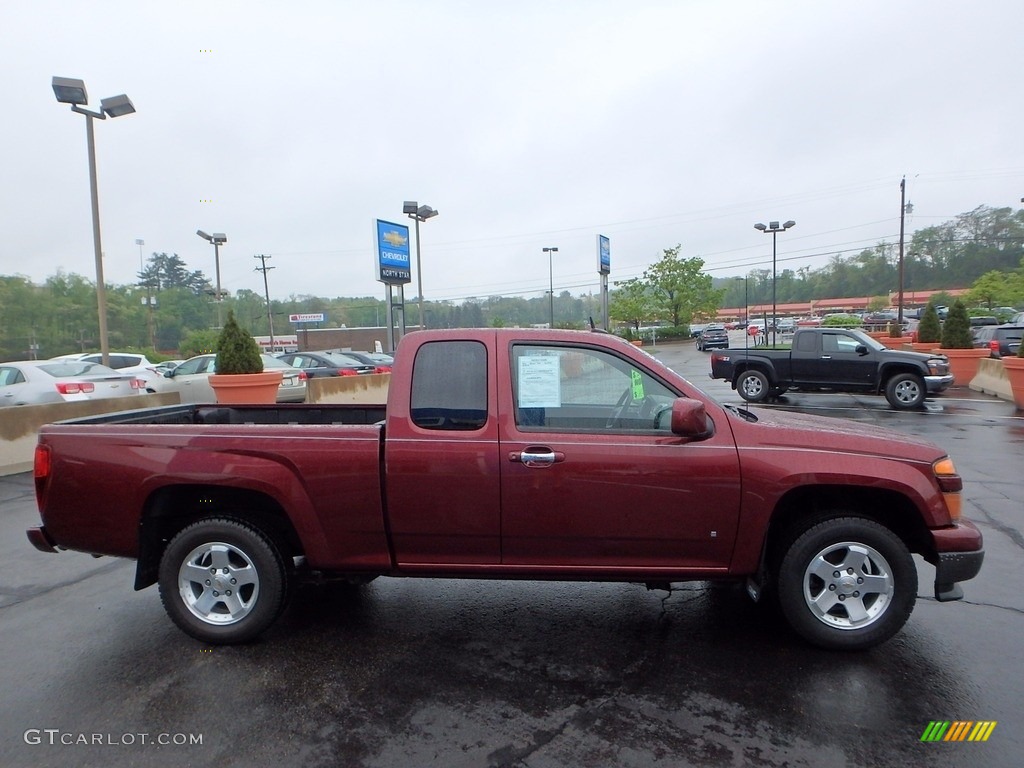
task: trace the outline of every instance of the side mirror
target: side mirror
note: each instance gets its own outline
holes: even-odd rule
[[[868,348],[863,344],[859,344],[855,347],[855,351],[857,354],[862,356],[868,354]]]
[[[709,438],[713,433],[708,421],[704,404],[697,399],[679,397],[673,401],[672,407],[671,430],[673,434],[694,440],[701,440]]]

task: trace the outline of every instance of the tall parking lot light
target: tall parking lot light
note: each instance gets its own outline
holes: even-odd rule
[[[424,319],[423,294],[419,224],[433,217],[437,216],[439,212],[428,205],[420,205],[414,201],[403,201],[403,213],[415,221],[418,295],[419,326],[421,330],[425,329]]]
[[[87,93],[83,80],[53,76],[52,86],[57,102],[70,104],[72,111],[84,115],[86,119],[94,250],[101,359],[104,365],[109,364],[109,345],[107,325],[107,304],[103,271],[98,195],[93,118],[106,119],[134,113],[135,109],[130,99],[124,94],[100,100],[100,110],[95,112],[85,108],[88,103]]]
[[[223,328],[222,315],[222,296],[220,272],[219,259],[219,245],[227,242],[227,236],[223,233],[218,233],[208,234],[202,230],[197,230],[196,234],[210,242],[214,245],[215,251],[216,293],[216,298],[218,329]]]
[[[553,253],[558,251],[559,247],[543,247],[541,250],[549,255],[549,328],[554,329],[554,314],[553,291]]]
[[[776,306],[776,280],[777,276],[776,265],[776,237],[779,232],[784,232],[795,225],[796,221],[790,220],[780,226],[779,221],[772,221],[767,226],[761,222],[754,225],[755,229],[763,232],[772,234],[773,249],[772,272],[772,345],[774,346],[776,342],[776,319],[777,315]]]

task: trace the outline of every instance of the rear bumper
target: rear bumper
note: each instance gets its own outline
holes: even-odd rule
[[[26,534],[30,543],[37,549],[43,552],[52,553],[57,553],[56,542],[53,542],[43,526],[26,529]]]

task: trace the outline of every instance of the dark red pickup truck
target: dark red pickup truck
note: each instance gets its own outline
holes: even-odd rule
[[[794,630],[813,644],[836,649],[863,649],[887,640],[904,625],[918,596],[914,552],[936,567],[935,594],[940,601],[960,598],[959,582],[976,576],[983,560],[982,538],[976,526],[960,517],[962,481],[944,450],[901,434],[810,416],[754,412],[719,404],[645,352],[605,333],[493,329],[413,332],[401,341],[385,407],[299,405],[253,406],[188,405],[156,408],[52,424],[41,428],[35,462],[36,491],[43,525],[27,532],[34,546],[48,553],[60,548],[137,559],[136,590],[157,582],[168,614],[185,632],[208,643],[249,641],[275,622],[296,579],[333,577],[364,581],[380,575],[635,582],[661,586],[682,580],[745,581],[752,597],[772,593]]]

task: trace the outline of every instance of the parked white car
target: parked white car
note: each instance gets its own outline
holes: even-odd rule
[[[145,382],[132,373],[123,373],[90,361],[63,359],[65,360],[20,361],[0,363],[0,406],[36,405],[50,403],[69,402],[139,395],[145,393]]]
[[[146,382],[146,391],[151,392],[178,392],[182,403],[216,403],[216,396],[209,382],[209,378],[215,371],[216,354],[206,354],[189,358],[164,374]],[[290,366],[286,363],[268,354],[261,354],[265,369],[283,369],[283,377],[278,389],[277,403],[305,402],[307,391],[307,377],[305,372]]]

